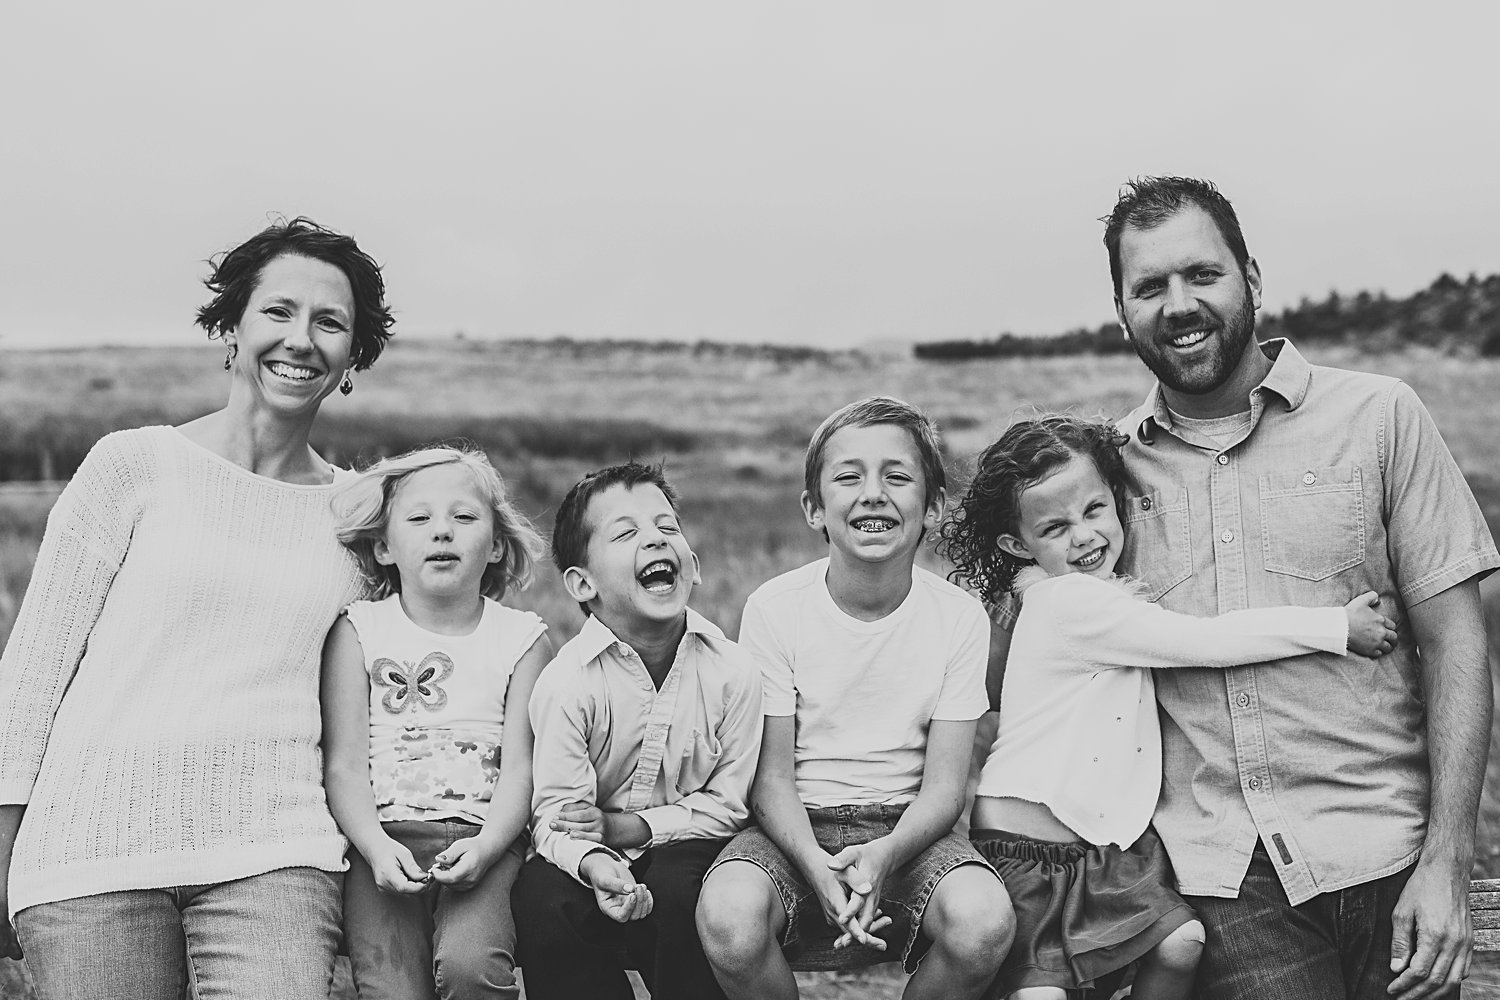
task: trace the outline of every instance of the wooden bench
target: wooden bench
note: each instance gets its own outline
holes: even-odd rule
[[[1469,900],[1474,937],[1474,950],[1481,952],[1500,952],[1500,879],[1486,879],[1472,881],[1469,896]]]

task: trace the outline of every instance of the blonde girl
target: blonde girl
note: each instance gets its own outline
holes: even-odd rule
[[[322,689],[326,785],[330,809],[353,846],[345,883],[345,932],[355,983],[362,1000],[387,997],[517,997],[510,890],[523,859],[523,834],[530,811],[532,735],[526,709],[535,680],[552,653],[541,618],[497,603],[508,592],[525,586],[542,545],[536,531],[507,498],[502,480],[482,452],[444,447],[424,449],[379,462],[333,494],[340,541],[356,556],[373,588],[372,598],[351,604],[329,633],[324,653]]]
[[[1014,589],[1022,598],[1001,690],[999,731],[982,773],[972,817],[971,839],[1004,879],[1016,913],[1017,935],[990,995],[1041,999],[1096,985],[1139,961],[1132,995],[1139,1000],[1188,997],[1203,940],[1203,927],[1173,887],[1170,863],[1150,823],[1161,781],[1161,748],[1151,668],[1226,667],[1318,651],[1376,656],[1391,649],[1394,625],[1375,610],[1375,594],[1360,595],[1341,608],[1263,608],[1204,618],[1170,612],[1140,598],[1134,583],[1113,573],[1126,541],[1121,512],[1128,484],[1119,449],[1125,439],[1113,426],[1057,414],[1016,423],[980,456],[974,480],[941,531],[941,548],[957,567],[953,576],[996,605]]]

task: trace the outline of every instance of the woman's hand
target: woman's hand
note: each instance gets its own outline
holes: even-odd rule
[[[1394,622],[1378,612],[1379,598],[1377,592],[1371,591],[1358,596],[1344,607],[1348,618],[1348,650],[1366,657],[1377,657],[1392,650],[1397,639]]]
[[[458,891],[466,891],[474,887],[503,854],[507,845],[496,845],[482,833],[456,841],[435,857],[433,866],[428,873],[434,882]]]
[[[23,958],[22,949],[14,928],[8,917],[8,875],[12,857],[12,850],[26,807],[22,805],[0,805],[0,957],[18,960]]]
[[[21,960],[24,956],[17,936],[11,922],[5,915],[8,911],[8,892],[6,884],[9,872],[0,872],[0,957],[17,960]]]
[[[362,853],[373,874],[377,887],[383,892],[399,895],[417,894],[425,890],[430,880],[430,875],[419,866],[408,848],[388,837],[384,837],[382,842],[376,844],[372,850]]]

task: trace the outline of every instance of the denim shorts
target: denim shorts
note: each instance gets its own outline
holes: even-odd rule
[[[990,867],[965,838],[949,832],[892,874],[883,885],[879,907],[893,922],[877,934],[891,948],[899,945],[904,970],[911,974],[932,943],[925,935],[920,934],[922,914],[939,880],[964,863]],[[781,942],[791,958],[808,943],[835,938],[839,932],[826,921],[819,898],[801,873],[757,826],[739,833],[720,854],[713,867],[732,860],[749,861],[764,871],[775,887],[788,918]],[[809,808],[807,812],[817,844],[830,854],[890,834],[907,806],[874,804]]]

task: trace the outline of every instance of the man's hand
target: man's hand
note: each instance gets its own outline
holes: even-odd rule
[[[648,887],[636,882],[628,866],[614,857],[602,851],[596,851],[585,857],[580,866],[580,873],[593,889],[597,905],[604,914],[617,922],[624,923],[645,918],[653,909],[653,899]]]
[[[1379,597],[1375,591],[1369,591],[1349,602],[1345,607],[1348,623],[1348,636],[1347,645],[1350,651],[1366,657],[1377,657],[1392,650],[1397,640],[1394,622],[1384,616],[1378,611]]]
[[[1391,970],[1399,974],[1386,991],[1400,1000],[1414,1000],[1445,995],[1456,988],[1468,972],[1472,953],[1472,934],[1468,904],[1469,879],[1440,864],[1427,865],[1418,861],[1392,913],[1393,932]]]

